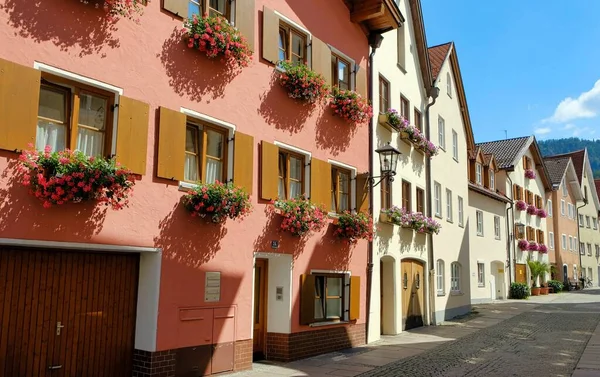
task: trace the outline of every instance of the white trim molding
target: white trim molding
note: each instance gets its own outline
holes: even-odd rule
[[[305,165],[304,190],[303,194],[305,194],[310,197],[310,175],[311,171],[310,168],[310,164],[312,157],[312,153],[308,151],[277,141],[274,141],[274,144],[280,148],[304,155],[306,158]]]
[[[337,161],[331,159],[327,159],[328,163],[334,166],[340,167],[347,170],[350,170],[351,174],[351,183],[350,185],[351,193],[356,193],[356,186],[357,168],[353,166]],[[351,199],[350,208],[353,212],[356,207],[356,195],[351,195]]]
[[[61,249],[87,252],[88,251],[103,251],[144,253],[159,253],[163,250],[159,248],[121,245],[105,244],[85,243],[54,241],[36,240],[22,239],[0,238],[0,245],[7,246],[35,247],[40,248]]]

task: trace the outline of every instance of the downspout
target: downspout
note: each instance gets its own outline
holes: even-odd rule
[[[577,225],[578,241],[581,245],[580,229],[581,227],[579,223],[579,209],[582,208],[588,204],[588,202],[584,197],[584,204],[579,207],[576,207],[576,212],[575,216],[576,216],[575,220]],[[576,245],[579,255],[579,265],[578,274],[582,276],[581,271],[583,269],[582,262],[582,255],[580,247],[580,245]],[[574,277],[578,282],[578,278],[574,276]],[[585,248],[584,251],[585,253]]]
[[[429,287],[430,303],[429,307],[430,317],[430,324],[435,324],[435,294],[434,277],[435,271],[433,241],[433,237],[432,233],[428,233],[428,241],[429,245],[428,252],[429,280]],[[432,185],[431,181],[432,177],[431,170],[431,158],[427,156],[425,160],[426,176],[426,203],[427,201],[426,212],[428,217],[432,219],[432,200],[431,189]],[[435,104],[440,91],[438,87],[432,86],[428,95],[433,101],[427,104],[425,110],[425,135],[427,140],[430,140],[430,120],[429,109]]]
[[[366,310],[365,343],[368,343],[369,334],[371,303],[371,294],[373,267],[373,242],[371,239],[368,243],[367,278],[366,291]],[[369,85],[368,86],[368,99],[370,103],[372,103],[373,97],[373,90],[374,76],[373,63],[376,50],[380,47],[383,37],[381,34],[370,34],[368,38],[369,44],[371,51],[369,55],[368,66]],[[374,128],[373,122],[374,120],[374,116],[372,116],[369,122],[368,136],[369,140],[369,177],[373,177],[373,154],[374,148],[373,144]],[[374,206],[373,195],[373,184],[369,179],[369,214],[372,219],[373,215],[373,210]]]
[[[514,224],[510,227],[510,221],[509,214],[512,214],[512,218],[514,223],[514,192],[512,179],[510,177],[509,171],[507,171],[506,176],[510,183],[511,193],[511,199],[510,206],[506,210],[506,221],[507,243],[507,256],[509,283],[509,288],[513,281],[512,276],[512,265],[511,261],[512,249],[515,243],[515,239],[510,237],[510,233],[513,229],[513,237],[517,237],[514,233]]]

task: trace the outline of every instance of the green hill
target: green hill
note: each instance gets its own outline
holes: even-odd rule
[[[590,161],[595,178],[600,178],[600,139],[596,140],[590,140],[571,137],[573,138],[538,140],[541,151],[544,156],[567,153],[587,148]]]

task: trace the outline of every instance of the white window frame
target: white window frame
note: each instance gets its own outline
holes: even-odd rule
[[[562,249],[566,251],[567,249],[567,238],[566,234],[562,234],[561,236],[561,240],[562,244],[561,243]]]
[[[597,219],[596,217],[592,217],[592,225],[594,230],[597,230],[598,222],[597,224]]]
[[[552,205],[552,201],[553,200],[549,199],[547,201],[547,213],[549,217],[552,217],[553,215]]]
[[[454,262],[452,263],[451,264],[451,284],[450,289],[451,293],[461,293],[461,267],[459,263],[458,262]]]
[[[587,228],[591,228],[591,221],[590,216],[586,215],[585,217],[586,225]]]
[[[335,160],[327,159],[328,163],[333,166],[338,167],[350,171],[350,188],[351,192],[350,199],[350,210],[352,213],[356,213],[356,195],[351,195],[356,192],[356,186],[357,168],[353,166],[345,164],[341,162]],[[329,210],[329,214],[336,215],[336,213]]]
[[[278,17],[281,20],[285,23],[293,27],[299,31],[305,34],[307,38],[307,44],[306,48],[307,54],[306,61],[308,67],[312,67],[312,34],[309,30],[295,22],[281,13],[274,9],[274,12]],[[282,68],[277,67],[281,72]],[[233,9],[231,13],[234,13]]]
[[[567,203],[569,219],[574,219],[575,215],[574,213],[573,206],[571,203]]]
[[[356,90],[355,83],[355,76],[359,69],[359,65],[356,64],[355,60],[351,58],[347,55],[330,44],[326,44],[330,49],[332,53],[342,58],[349,63],[349,68],[351,71],[349,75],[350,82],[349,85],[351,90]],[[312,48],[312,35],[311,37],[311,50]]]
[[[592,255],[592,247],[591,249],[592,244],[590,243],[588,243],[586,244],[587,248],[587,255],[590,256]]]
[[[550,250],[551,249],[554,249],[554,234],[553,232],[549,232],[548,237],[549,237],[548,241]]]
[[[585,255],[585,243],[581,242],[580,244],[579,242],[579,250],[581,255]]]
[[[458,154],[458,135],[457,133],[453,128],[452,133],[452,137],[453,157],[457,162],[459,161]]]
[[[304,194],[310,197],[311,194],[310,189],[310,183],[311,165],[310,163],[312,159],[312,153],[308,151],[277,141],[274,141],[274,144],[279,147],[279,149],[287,150],[293,152],[304,155],[305,159],[304,164],[305,164],[304,168],[305,172],[304,181]]]
[[[464,202],[462,197],[460,196],[458,196],[458,224],[460,227],[464,227]]]
[[[566,183],[563,178],[563,180],[561,185],[562,187],[562,193],[563,197],[567,197],[568,195],[568,189],[566,185]]]
[[[445,295],[445,282],[444,278],[445,272],[445,265],[443,260],[439,258],[436,262],[436,284],[437,296],[441,296]]]
[[[565,216],[566,213],[565,206],[566,208],[565,201],[561,199],[561,215],[564,216]]]
[[[501,239],[501,226],[500,217],[496,215],[495,217],[494,215],[494,233],[496,241]]]
[[[485,287],[485,263],[481,261],[477,261],[477,279],[478,287]]]
[[[441,194],[442,190],[441,186],[438,182],[434,182],[434,196],[435,212],[435,216],[442,218],[442,201]]]
[[[477,210],[476,213],[476,232],[477,236],[479,236],[483,237],[484,235],[484,225],[483,212],[479,210]]]
[[[447,88],[447,93],[450,98],[452,98],[452,82],[450,72],[447,72],[446,75],[447,84],[446,82]]]
[[[573,249],[573,238],[572,236],[568,236],[569,240],[569,251],[572,251]],[[580,245],[576,246],[579,247],[579,246]]]
[[[493,169],[489,169],[489,183],[490,187],[489,188],[494,191],[495,191],[495,172]]]
[[[448,222],[452,222],[453,220],[452,195],[452,191],[448,189],[446,189],[446,204],[447,214],[446,218]]]
[[[476,169],[475,176],[476,184],[481,185],[483,184],[482,179],[483,173],[483,168],[481,164],[480,163],[476,163],[475,167]]]
[[[445,151],[446,147],[445,138],[445,119],[438,115],[438,143],[440,148]]]
[[[583,227],[584,225],[584,216],[583,214],[579,214],[578,217],[578,223],[579,227]]]

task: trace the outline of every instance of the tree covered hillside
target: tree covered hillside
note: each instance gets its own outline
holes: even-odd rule
[[[541,151],[544,156],[567,153],[587,148],[589,159],[596,178],[600,178],[600,139],[596,140],[589,140],[572,137],[573,138],[538,140]]]

